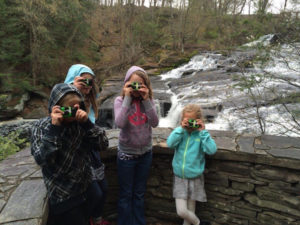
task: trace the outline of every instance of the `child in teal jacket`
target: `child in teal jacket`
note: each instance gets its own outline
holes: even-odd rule
[[[205,167],[205,154],[211,155],[217,152],[217,147],[215,142],[211,137],[205,127],[200,106],[193,104],[189,104],[183,109],[181,122],[181,126],[174,129],[167,140],[168,147],[176,150],[173,159],[172,164],[174,175],[173,196],[176,200],[176,209],[179,216],[184,219],[184,225],[192,224],[197,225],[206,223],[200,221],[195,212],[196,201],[205,202],[206,200],[206,195],[204,187],[204,178],[203,174]]]

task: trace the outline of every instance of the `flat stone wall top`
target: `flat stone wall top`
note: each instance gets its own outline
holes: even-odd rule
[[[300,138],[264,135],[260,136],[254,135],[240,135],[234,132],[228,131],[221,131],[209,130],[210,133],[216,142],[218,147],[218,151],[214,156],[208,156],[216,159],[252,162],[277,166],[280,167],[295,169],[300,169]],[[169,149],[166,144],[166,140],[172,130],[171,128],[155,128],[153,131],[153,144],[155,153],[169,154],[173,154],[173,150]],[[107,134],[109,138],[110,151],[111,150],[117,150],[119,130],[108,130]],[[110,152],[104,155],[115,154],[115,151]],[[231,153],[235,151],[235,155]]]

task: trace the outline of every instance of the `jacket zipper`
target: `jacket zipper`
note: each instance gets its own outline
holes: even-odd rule
[[[189,135],[185,148],[183,160],[182,171],[183,179],[184,177],[184,172],[185,162],[186,154],[189,142],[190,138],[190,137]]]

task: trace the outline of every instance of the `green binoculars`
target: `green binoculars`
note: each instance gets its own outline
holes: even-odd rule
[[[190,119],[188,120],[189,128],[198,128],[202,125],[197,124],[197,121],[193,119]]]
[[[82,82],[87,86],[92,86],[93,84],[93,79],[84,79],[80,81]]]
[[[132,82],[130,85],[130,86],[134,91],[138,91],[141,87],[141,84],[137,82]]]
[[[73,107],[60,107],[60,110],[63,111],[63,116],[64,118],[75,117],[76,113],[78,109]]]

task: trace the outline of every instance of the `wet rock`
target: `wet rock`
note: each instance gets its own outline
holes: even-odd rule
[[[29,139],[31,135],[31,130],[33,123],[34,123],[38,120],[25,120],[21,119],[19,120],[9,121],[0,123],[0,135],[5,136],[12,132],[19,132],[19,137],[21,138],[25,138],[29,140]]]
[[[22,112],[25,104],[25,102],[29,100],[29,94],[27,93],[25,93],[21,95],[7,94],[1,94],[0,97],[0,120],[6,120],[8,119],[13,118],[18,115]]]

